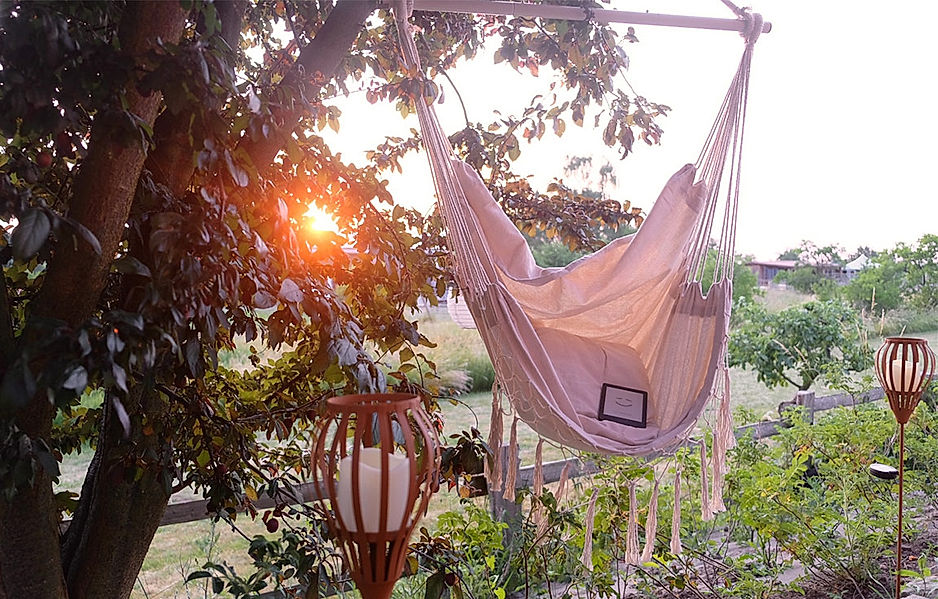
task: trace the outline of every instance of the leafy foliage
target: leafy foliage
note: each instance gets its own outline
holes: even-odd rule
[[[870,366],[872,354],[862,334],[862,324],[857,313],[840,302],[832,301],[819,302],[815,301],[795,306],[773,314],[758,304],[747,302],[740,304],[739,324],[730,334],[728,361],[731,366],[741,366],[755,371],[759,381],[770,387],[788,384],[805,391],[821,376],[834,377],[847,373],[860,371]]]
[[[601,596],[615,596],[616,590],[632,584],[645,596],[730,597],[770,599],[789,592],[803,594],[810,588],[818,596],[849,589],[859,596],[877,596],[890,593],[890,558],[894,552],[895,485],[869,476],[871,462],[896,463],[895,419],[881,402],[837,409],[818,416],[816,423],[797,416],[770,442],[743,437],[731,453],[724,498],[729,509],[708,523],[701,519],[699,451],[680,448],[667,468],[656,469],[627,458],[594,457],[599,471],[571,497],[560,502],[549,489],[538,500],[523,490],[517,499],[523,517],[510,523],[510,531],[472,500],[464,500],[457,509],[440,515],[438,537],[426,535],[419,546],[423,560],[437,559],[436,570],[453,574],[452,583],[441,596],[493,596],[533,589],[550,580],[557,596],[589,591]],[[924,403],[907,428],[906,508],[913,521],[906,529],[909,538],[919,534],[927,516],[921,510],[936,508],[931,489],[937,474],[936,414]],[[636,567],[622,568],[630,510],[628,485],[638,482],[636,510],[640,529],[647,521],[650,490],[654,479],[660,480],[658,531],[652,560]],[[670,553],[667,523],[673,506],[672,480],[676,465],[682,468],[682,556]],[[592,570],[581,564],[588,499],[595,490],[597,499],[592,540]],[[792,581],[793,566],[800,566],[802,574]]]
[[[845,289],[845,296],[856,305],[876,313],[895,309],[904,304],[910,308],[927,310],[938,307],[938,235],[926,234],[913,245],[899,244],[894,248],[876,255],[868,268],[864,269]]]

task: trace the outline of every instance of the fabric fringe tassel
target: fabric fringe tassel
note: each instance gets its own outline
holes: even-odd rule
[[[734,433],[735,429],[732,415],[731,404],[731,381],[728,367],[724,364],[723,368],[724,378],[724,393],[720,408],[720,424],[725,442],[724,446],[727,451],[734,449],[737,445],[737,441]],[[726,469],[724,469],[724,474],[726,473]]]
[[[484,471],[489,491],[501,491],[503,474],[502,469],[501,448],[503,433],[503,421],[498,383],[496,382],[492,388],[493,399],[488,441],[488,445],[492,453],[490,457],[484,462]]]
[[[641,558],[641,564],[651,562],[653,558],[657,529],[657,518],[659,487],[659,480],[656,479],[649,503],[648,512],[645,527],[645,542]]]
[[[543,465],[542,461],[543,439],[540,438],[536,447],[535,462],[532,489],[533,494],[531,519],[536,531],[535,542],[542,538],[546,532],[548,523],[544,508],[540,501],[543,490]]]
[[[508,459],[507,470],[504,477],[503,496],[506,501],[513,502],[515,499],[515,493],[517,484],[518,464],[518,452],[517,429],[518,417],[514,416],[512,423],[508,451]]]
[[[726,511],[723,495],[724,476],[727,471],[726,456],[728,451],[736,446],[730,403],[730,383],[728,371],[724,366],[724,388],[720,403],[716,426],[714,432],[712,456],[712,466],[713,476],[710,505],[712,512],[717,513]]]
[[[701,440],[700,447],[700,469],[701,499],[701,517],[704,522],[713,520],[713,512],[710,506],[710,494],[708,476],[709,463],[708,465],[706,442]]]
[[[637,501],[636,494],[636,481],[631,481],[629,485],[629,517],[626,541],[626,551],[624,561],[630,565],[641,565],[639,550],[638,533]]]
[[[534,468],[532,490],[535,497],[540,497],[542,493],[544,481],[542,456],[543,452],[543,446],[544,440],[539,438],[535,454],[535,464]]]
[[[588,571],[592,571],[593,567],[592,560],[592,535],[594,526],[595,512],[598,495],[598,489],[593,489],[592,495],[590,499],[584,520],[584,541],[583,552],[581,558],[581,563]]]
[[[680,530],[681,526],[681,470],[679,466],[675,471],[674,490],[674,500],[672,520],[670,546],[671,553],[676,556],[682,554],[682,547]]]
[[[566,462],[563,468],[559,479],[555,496],[558,507],[565,497],[569,480],[569,474],[571,467],[571,462]]]

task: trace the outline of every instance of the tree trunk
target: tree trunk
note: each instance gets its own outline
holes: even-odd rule
[[[88,155],[82,162],[75,180],[74,194],[69,203],[69,216],[87,227],[100,243],[101,253],[96,253],[84,243],[59,242],[35,305],[35,315],[61,319],[75,326],[93,315],[116,251],[121,240],[147,150],[139,141],[126,142],[120,114],[109,113],[97,115],[92,129]],[[178,2],[130,2],[121,20],[119,36],[122,50],[132,59],[138,61],[161,40],[168,43],[178,43],[185,25],[185,15]],[[160,105],[161,95],[157,92],[142,97],[132,86],[126,93],[126,109],[152,128]]]
[[[152,174],[156,182],[166,186],[174,196],[179,196],[186,190],[195,171],[194,152],[200,149],[207,132],[203,130],[191,130],[195,115],[190,111],[181,111],[175,114],[167,110],[158,117],[154,126],[155,148],[146,161],[143,167]],[[221,25],[221,36],[234,55],[240,39],[243,17],[248,3],[244,0],[231,0],[217,3],[216,8]]]
[[[102,247],[102,254],[96,254],[83,244],[77,247],[67,241],[60,243],[52,260],[42,289],[34,304],[34,316],[60,319],[75,325],[91,316],[96,306],[114,255],[120,241],[146,150],[140,143],[122,144],[118,122],[114,115],[99,115],[93,124],[89,153],[76,177],[75,192],[70,203],[70,216],[83,224],[96,236]],[[10,500],[0,500],[0,585],[8,596],[35,599],[61,599],[67,596],[60,555],[58,521],[51,478],[40,468],[30,486],[21,490]],[[178,2],[128,3],[122,18],[119,34],[121,47],[130,60],[138,60],[161,39],[172,43],[180,39],[185,23],[185,16]],[[54,410],[44,393],[40,393],[14,418],[17,426],[33,440],[49,439]],[[142,96],[131,89],[126,96],[127,109],[152,127],[160,102],[159,95]]]
[[[169,498],[169,492],[162,478],[164,472],[172,472],[170,441],[156,434],[146,435],[141,433],[144,417],[157,414],[165,408],[157,393],[149,386],[139,384],[133,387],[125,405],[134,413],[131,438],[125,440],[123,428],[113,415],[110,403],[105,409],[105,420],[98,446],[82,487],[80,504],[63,540],[62,554],[69,599],[124,598],[129,597],[154,535],[164,514]],[[137,476],[137,461],[142,458],[145,464],[141,476]]]

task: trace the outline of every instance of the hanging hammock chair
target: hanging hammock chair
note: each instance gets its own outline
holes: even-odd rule
[[[517,415],[540,435],[572,448],[609,454],[646,455],[666,451],[686,438],[712,396],[728,401],[727,378],[716,374],[724,367],[730,309],[740,160],[752,48],[763,24],[759,15],[751,15],[742,59],[697,163],[683,166],[669,179],[637,234],[619,239],[563,268],[537,267],[523,236],[498,205],[475,170],[455,157],[431,104],[415,103],[455,266],[456,279],[494,365],[497,382],[514,407]],[[409,67],[420,68],[405,11],[396,11],[403,53]],[[707,286],[701,282],[708,256],[715,264]],[[720,436],[732,435],[731,426],[724,421]],[[715,247],[710,240],[715,228],[719,228]],[[728,405],[719,411],[728,419]]]

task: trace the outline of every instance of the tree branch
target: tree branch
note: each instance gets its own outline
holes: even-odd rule
[[[69,206],[69,216],[89,229],[102,246],[99,255],[83,243],[60,243],[50,262],[46,279],[35,303],[34,316],[55,318],[77,325],[92,315],[96,307],[114,256],[123,236],[135,189],[146,155],[146,148],[139,142],[126,143],[123,131],[125,116],[117,112],[97,115],[92,128],[89,151],[75,179],[74,194]],[[122,48],[131,60],[141,61],[147,52],[156,47],[157,40],[176,44],[180,38],[186,23],[185,15],[178,2],[133,2],[128,5],[122,18],[119,36]],[[127,111],[151,128],[160,105],[161,95],[157,91],[143,97],[131,86],[124,98]]]
[[[2,360],[0,367],[4,369],[8,367],[14,355],[16,339],[10,310],[8,290],[5,276],[0,270],[0,360]]]
[[[307,108],[299,101],[300,96],[311,97],[317,95],[323,83],[333,78],[349,49],[359,34],[365,20],[376,8],[377,0],[339,1],[314,38],[302,50],[297,60],[278,85],[278,90],[285,90],[306,88],[306,94],[289,94],[294,98],[290,104],[282,106],[277,117],[278,122],[267,138],[254,141],[246,137],[238,147],[245,150],[258,171],[267,169],[277,154],[286,144]],[[289,97],[287,93],[280,96]]]

